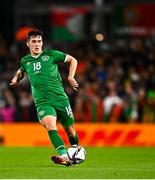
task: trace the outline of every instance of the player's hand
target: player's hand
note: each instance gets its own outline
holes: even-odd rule
[[[68,77],[68,80],[70,84],[73,88],[73,89],[77,91],[77,89],[79,86],[79,85],[75,79],[71,77]]]
[[[18,82],[17,81],[17,77],[14,77],[11,81],[10,86],[17,86]]]

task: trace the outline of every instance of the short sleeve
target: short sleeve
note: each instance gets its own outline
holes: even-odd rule
[[[20,64],[20,69],[23,73],[24,72],[26,71],[24,66],[23,59],[21,59]]]
[[[66,54],[62,52],[56,50],[54,51],[53,52],[54,62],[57,62],[55,63],[60,62],[65,62],[66,60]]]

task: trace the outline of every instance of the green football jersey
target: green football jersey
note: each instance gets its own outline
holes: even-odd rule
[[[67,99],[68,99],[68,97],[65,92],[62,84],[62,80],[60,74],[58,70],[58,62],[65,62],[66,54],[63,53],[59,51],[53,50],[44,50],[37,58],[33,57],[30,55],[28,55],[22,58],[20,67],[21,71],[25,71],[27,74],[29,78],[31,85],[32,94],[36,105],[42,103],[50,103],[55,104],[62,100]]]

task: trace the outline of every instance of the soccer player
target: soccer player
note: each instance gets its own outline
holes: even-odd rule
[[[22,58],[20,63],[20,67],[11,81],[10,85],[15,87],[22,78],[27,74],[31,84],[32,93],[37,111],[39,121],[46,129],[48,131],[49,137],[54,147],[57,151],[59,155],[52,156],[51,158],[54,163],[65,165],[67,166],[72,165],[68,158],[66,149],[64,143],[62,139],[59,135],[57,131],[56,122],[57,118],[64,128],[68,136],[69,141],[71,145],[78,145],[78,137],[74,127],[74,117],[70,105],[68,97],[65,92],[62,84],[62,80],[58,70],[58,62],[69,63],[69,69],[68,80],[73,89],[77,91],[78,85],[79,86],[77,82],[74,78],[77,66],[77,60],[72,56],[59,51],[50,49],[45,51],[43,48],[43,35],[42,31],[38,30],[33,30],[28,33],[27,37],[27,41],[26,43],[31,53]]]

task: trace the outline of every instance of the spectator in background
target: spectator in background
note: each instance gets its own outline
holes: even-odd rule
[[[107,95],[104,99],[103,101],[104,115],[104,121],[109,122],[119,122],[123,108],[123,102],[122,100],[118,95],[116,87],[116,82],[113,80],[108,80],[107,85],[108,94]]]
[[[131,83],[127,83],[126,86],[125,92],[125,96],[123,98],[123,108],[124,106],[123,110],[124,108],[123,114],[125,118],[128,121],[126,122],[130,122],[134,123],[137,122],[139,117],[138,112],[138,102],[137,104],[138,100],[137,95],[134,91]]]
[[[19,93],[19,100],[18,104],[19,102],[19,107],[20,107],[19,109],[21,116],[22,121],[28,121],[26,122],[34,120],[33,117],[34,119],[33,114],[32,112],[31,114],[32,106],[34,110],[33,104],[33,100],[32,95],[28,92],[24,90],[21,90]],[[36,118],[35,120],[37,120],[37,116]]]
[[[4,97],[3,102],[1,100],[2,104],[1,102],[0,115],[3,122],[14,122],[15,120],[15,114],[16,110],[15,105],[15,100],[10,90],[6,89],[3,93]]]
[[[146,91],[144,87],[140,87],[142,88],[139,88],[137,95],[139,96],[137,96],[138,100],[138,114],[139,118],[138,116],[138,122],[142,123],[143,121],[144,123],[145,116],[147,116],[146,112],[145,111],[147,103]]]
[[[151,123],[155,122],[155,89],[153,88],[149,90],[148,89],[147,96],[147,103],[144,109],[144,115],[143,122],[147,123]]]

